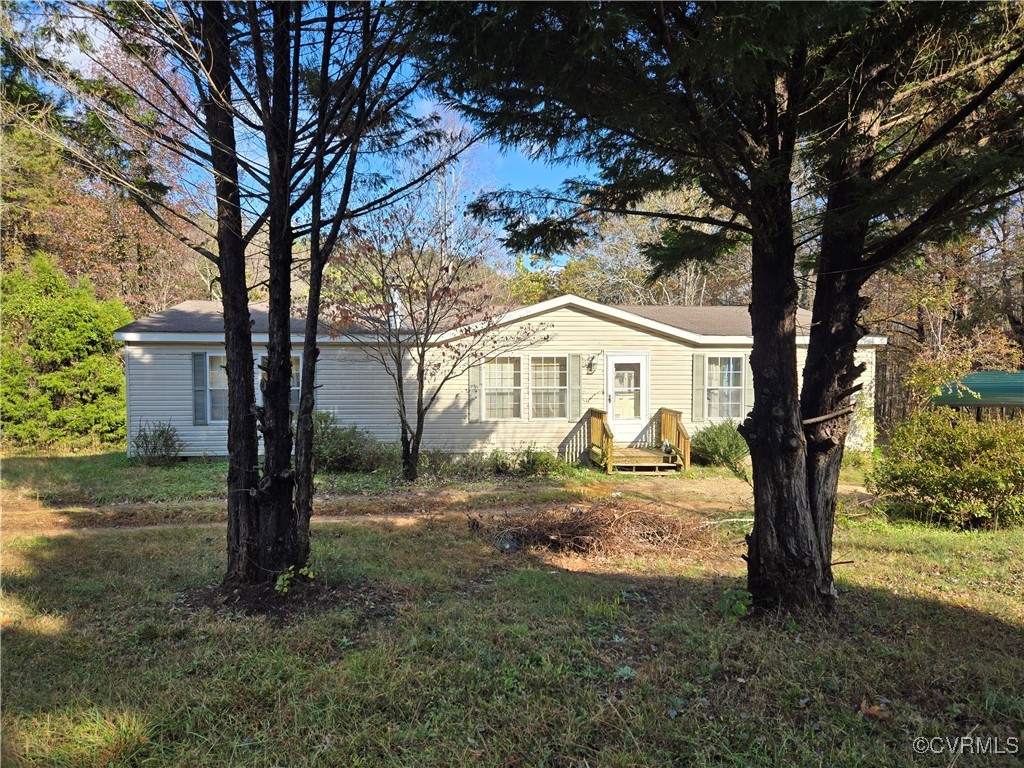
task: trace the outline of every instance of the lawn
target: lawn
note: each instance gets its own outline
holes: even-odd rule
[[[953,754],[915,756],[913,738],[968,735],[1006,739],[1024,737],[1024,531],[964,535],[890,523],[858,508],[837,527],[835,558],[841,593],[840,609],[831,617],[775,616],[730,623],[715,607],[726,590],[742,588],[742,524],[709,526],[675,551],[581,558],[534,550],[506,556],[467,524],[463,511],[388,519],[343,517],[315,525],[313,569],[329,587],[308,611],[259,616],[204,600],[202,590],[216,583],[224,568],[223,533],[197,527],[5,536],[2,663],[4,751],[27,765],[351,766],[653,766],[688,765],[821,766],[950,765]],[[602,502],[624,506],[666,500],[714,479],[624,478]],[[956,765],[1018,765],[1020,755],[964,755]],[[724,515],[722,510],[681,504],[666,510],[695,520]],[[279,598],[284,609],[299,593]]]

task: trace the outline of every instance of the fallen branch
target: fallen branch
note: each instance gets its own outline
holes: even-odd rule
[[[855,411],[855,406],[849,406],[824,415],[803,420],[802,425],[807,426],[824,422],[850,414]]]
[[[729,519],[725,519],[713,521],[710,521],[703,523],[698,527],[702,528],[717,525],[732,523],[754,523],[754,518],[731,518]]]

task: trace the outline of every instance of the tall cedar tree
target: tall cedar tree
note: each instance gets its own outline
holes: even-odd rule
[[[422,177],[401,188],[389,184],[379,157],[427,139],[429,119],[413,119],[402,107],[418,86],[404,63],[409,29],[406,10],[381,3],[191,2],[153,4],[135,0],[129,2],[53,4],[49,23],[34,30],[50,38],[33,49],[25,37],[17,55],[69,100],[59,119],[63,147],[91,172],[128,193],[157,221],[217,266],[222,295],[228,378],[228,585],[271,583],[280,573],[305,565],[309,550],[309,520],[312,508],[312,416],[322,273],[346,222],[386,205]],[[269,332],[260,405],[252,376],[254,353],[245,257],[261,241],[268,260]],[[294,438],[290,408],[293,245],[301,238],[309,282],[302,360],[300,402]],[[182,183],[191,186],[192,203],[206,213],[189,221],[193,231],[181,231],[181,209],[153,156],[168,152],[189,169]],[[90,51],[91,39],[110,40],[133,65],[129,69]],[[78,57],[92,57],[92,68],[72,67],[53,54],[68,42]],[[89,19],[84,31],[70,28],[69,18]],[[175,87],[164,74],[172,70],[188,87]]]
[[[866,330],[858,321],[866,305],[859,289],[872,274],[905,258],[922,245],[971,227],[1022,181],[1022,8],[1003,4],[871,3],[699,3],[480,3],[425,6],[418,52],[442,94],[507,143],[523,142],[600,168],[599,179],[570,181],[558,195],[499,193],[479,202],[478,211],[506,221],[512,247],[552,251],[578,241],[596,214],[633,211],[648,194],[699,186],[709,202],[703,212],[660,214],[672,224],[647,252],[662,271],[690,259],[712,259],[745,239],[751,243],[754,408],[741,428],[752,452],[756,520],[748,540],[748,585],[757,606],[832,606],[835,598],[831,559],[837,480],[861,368],[853,356]],[[800,247],[811,249],[817,290],[802,390],[796,360],[797,258]]]

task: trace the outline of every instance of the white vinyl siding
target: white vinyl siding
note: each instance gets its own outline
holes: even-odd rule
[[[710,419],[737,419],[743,416],[743,383],[744,369],[742,356],[732,356],[728,357],[707,357],[706,416]]]
[[[482,390],[483,398],[484,418],[488,420],[522,419],[522,361],[520,357],[502,356],[487,360],[483,366],[483,385]]]
[[[568,376],[568,356],[533,356],[530,360],[530,398],[531,408],[530,413],[532,419],[566,419],[568,415],[568,397],[569,393]]]
[[[707,424],[692,422],[693,353],[712,358],[742,358],[750,353],[749,346],[730,344],[696,347],[649,330],[640,319],[633,325],[593,315],[577,307],[562,307],[529,321],[514,323],[504,330],[513,335],[526,324],[538,328],[540,340],[508,358],[519,360],[519,380],[513,379],[511,403],[518,402],[518,417],[470,421],[471,406],[476,395],[469,372],[446,383],[427,417],[423,448],[456,451],[514,450],[529,445],[556,451],[574,460],[586,450],[585,414],[589,408],[609,409],[606,387],[606,356],[607,352],[647,354],[649,413],[652,418],[660,407],[682,411],[685,425],[691,435]],[[196,353],[223,355],[223,345],[209,344],[128,342],[125,348],[128,387],[129,444],[142,422],[170,421],[188,443],[186,455],[227,455],[225,424],[194,425],[192,355]],[[368,429],[380,440],[392,442],[400,437],[394,384],[381,366],[352,344],[341,340],[322,343],[316,371],[316,408],[333,414],[340,424]],[[530,419],[533,410],[529,358],[564,358],[578,355],[581,359],[579,382],[570,371],[570,398],[579,400],[579,415],[572,406],[573,418]],[[870,445],[872,393],[868,379],[859,397],[857,417],[863,442]],[[874,349],[858,350],[858,358],[873,363]],[[616,441],[642,440],[646,435],[616,435]],[[406,391],[411,402],[415,384],[411,370]],[[797,365],[803,366],[806,349],[799,346]],[[479,365],[480,391],[483,395],[483,367]]]

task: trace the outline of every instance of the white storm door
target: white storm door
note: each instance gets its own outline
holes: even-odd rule
[[[608,353],[606,357],[606,382],[607,408],[609,424],[617,444],[626,445],[634,441],[647,427],[648,419],[648,356],[641,354],[617,353]]]

